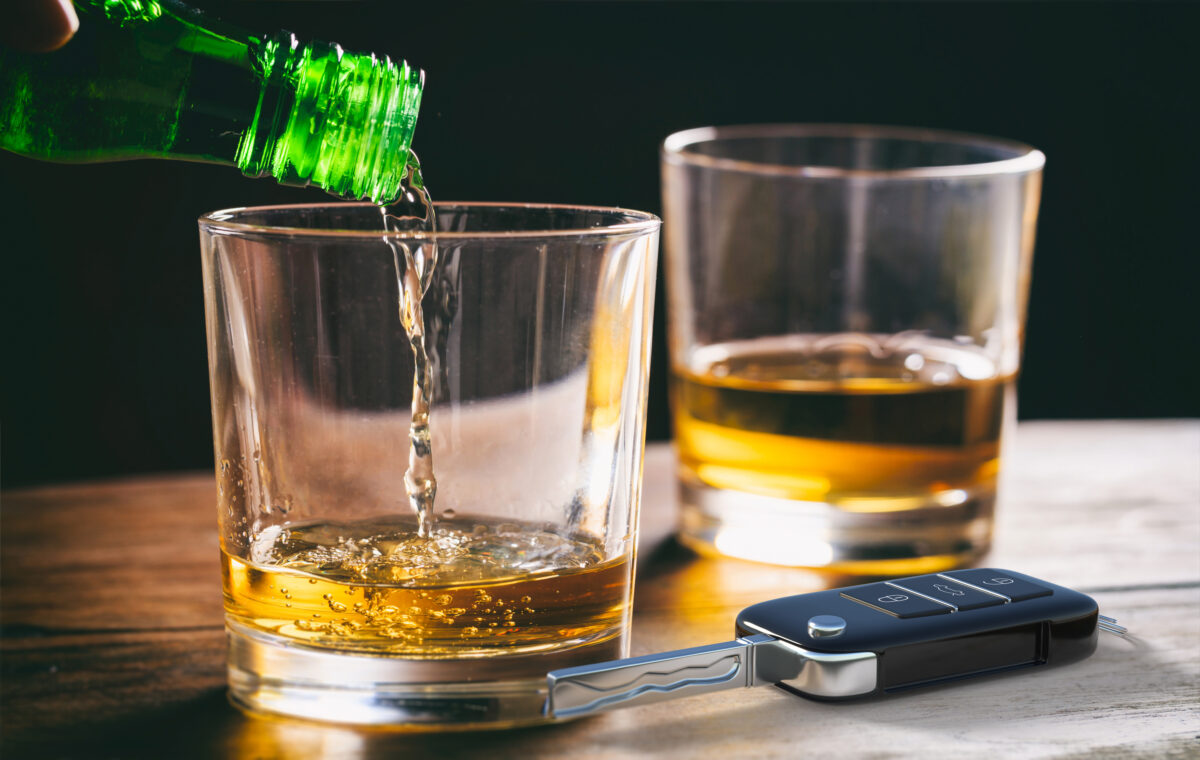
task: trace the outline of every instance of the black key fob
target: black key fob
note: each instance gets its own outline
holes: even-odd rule
[[[774,685],[793,693],[817,699],[834,701],[884,694],[1010,670],[1075,662],[1095,651],[1099,629],[1125,633],[1113,620],[1099,615],[1096,601],[1081,593],[1012,571],[988,568],[951,571],[780,598],[748,607],[736,617],[736,641],[555,671],[548,675],[547,716],[572,717],[600,710],[743,686]]]
[[[784,689],[819,699],[843,699],[891,692],[1024,667],[1071,663],[1089,656],[1097,646],[1098,606],[1088,595],[1007,570],[973,568],[780,598],[751,606],[740,613],[736,622],[738,636],[767,635],[814,652],[830,654],[870,653],[875,677],[862,676],[852,681],[815,677],[777,683]]]

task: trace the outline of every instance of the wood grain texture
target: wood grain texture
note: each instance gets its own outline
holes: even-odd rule
[[[836,705],[802,701],[773,689],[739,690],[643,707],[560,725],[514,731],[440,735],[392,733],[243,717],[224,697],[224,651],[212,477],[160,477],[9,492],[0,497],[0,740],[4,758],[210,758],[372,757],[603,758],[652,755],[667,758],[792,757],[811,754],[874,758],[967,756],[1028,758],[1200,757],[1200,423],[1171,421],[1038,423],[1021,425],[1007,468],[991,565],[1010,567],[1089,592],[1136,635],[1127,639],[1103,635],[1098,653],[1079,665],[916,692],[900,698]],[[827,587],[832,580],[804,571],[695,557],[668,539],[674,519],[673,461],[670,449],[658,445],[648,452],[633,644],[636,654],[728,639],[736,611],[764,598]]]

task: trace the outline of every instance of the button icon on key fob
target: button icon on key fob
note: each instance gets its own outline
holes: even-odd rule
[[[874,609],[902,619],[921,617],[948,613],[955,609],[948,602],[944,604],[919,595],[920,592],[914,593],[915,589],[907,589],[884,583],[875,583],[838,590],[841,596],[863,604]]]
[[[1051,589],[1013,577],[1002,570],[986,568],[951,571],[942,574],[942,577],[972,585],[1001,595],[1015,602],[1051,595]]]
[[[1008,600],[997,594],[988,593],[937,575],[928,575],[911,578],[907,578],[889,582],[888,585],[901,591],[907,591],[922,595],[941,603],[949,605],[958,610],[968,610],[1004,604]]]

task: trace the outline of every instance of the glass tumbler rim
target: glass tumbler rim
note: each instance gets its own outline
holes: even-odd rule
[[[402,240],[436,240],[441,243],[488,239],[511,240],[554,238],[603,237],[646,234],[658,231],[662,221],[654,214],[625,208],[587,205],[540,203],[454,201],[434,202],[435,210],[469,209],[554,211],[611,214],[620,218],[615,223],[561,229],[442,231],[432,232],[413,230],[396,231],[301,227],[243,222],[236,220],[250,213],[273,211],[298,211],[336,207],[378,208],[375,203],[331,200],[326,202],[297,204],[275,204],[221,209],[203,214],[197,219],[201,230],[210,234],[251,234],[267,236],[333,238],[379,241],[383,238]]]
[[[1042,170],[1046,156],[1039,150],[1019,141],[965,132],[918,127],[845,123],[768,123],[701,127],[674,132],[662,142],[661,155],[664,162],[751,174],[786,176],[819,179],[925,179],[983,177],[1010,174],[1025,174]],[[732,139],[781,138],[895,139],[928,144],[938,143],[968,147],[989,148],[1010,153],[1007,157],[976,162],[888,169],[869,169],[816,165],[789,165],[707,155],[688,149],[700,143]]]

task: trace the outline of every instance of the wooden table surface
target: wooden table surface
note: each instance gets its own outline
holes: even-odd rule
[[[1090,593],[1135,634],[1125,639],[1103,634],[1097,654],[1080,664],[940,688],[867,703],[824,704],[801,700],[771,688],[738,690],[636,708],[560,725],[509,731],[450,734],[403,734],[245,717],[226,702],[214,482],[209,475],[158,476],[7,492],[0,502],[0,621],[0,723],[3,758],[235,758],[336,757],[616,758],[648,755],[685,758],[842,757],[1200,757],[1200,423],[1193,421],[1032,423],[1020,425],[1005,476],[994,550],[987,564],[1012,568]],[[737,611],[754,601],[826,587],[829,581],[803,571],[697,558],[668,539],[674,512],[671,451],[660,444],[648,452],[633,645],[635,654],[727,640]]]

